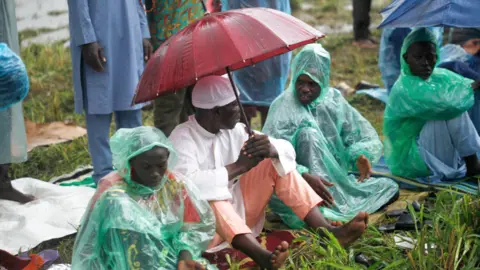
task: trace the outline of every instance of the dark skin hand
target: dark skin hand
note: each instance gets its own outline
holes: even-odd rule
[[[367,179],[370,178],[372,171],[372,167],[370,161],[364,155],[360,155],[357,160],[356,162],[357,168],[360,174],[358,181],[359,182],[363,182]]]
[[[274,146],[270,142],[267,135],[254,134],[245,142],[243,147],[236,162],[232,164],[225,166],[229,174],[229,180],[233,180],[240,175],[250,170],[256,166],[265,159],[270,158],[278,158],[278,153]]]
[[[179,261],[177,266],[177,270],[203,270],[206,268],[198,262],[192,259],[191,253],[185,250],[182,250],[179,254]]]
[[[153,53],[153,47],[149,39],[143,39],[143,43],[144,59],[146,63],[151,57]]]
[[[86,44],[82,46],[82,56],[86,64],[90,66],[94,70],[97,72],[103,72],[105,65],[107,61],[106,57],[104,55],[104,51],[102,46],[97,42]],[[142,44],[143,45],[144,57],[145,62],[148,61],[153,53],[153,48],[151,44],[149,39],[143,39]]]
[[[472,83],[472,88],[474,91],[479,90],[480,90],[480,80],[478,80]]]
[[[327,207],[328,207],[334,204],[334,200],[333,197],[330,192],[329,192],[327,187],[329,187],[333,186],[333,183],[331,183],[325,180],[318,176],[312,175],[308,173],[303,173],[302,176],[305,180],[312,188],[324,201]]]
[[[94,42],[92,43],[86,44],[82,46],[82,56],[86,64],[90,66],[91,68],[97,72],[103,72],[104,70],[104,66],[107,61],[107,60],[104,55],[103,48],[98,42]]]

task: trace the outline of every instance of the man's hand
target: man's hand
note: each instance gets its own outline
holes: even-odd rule
[[[270,142],[268,136],[264,135],[254,134],[246,142],[244,146],[241,151],[245,155],[249,157],[264,159],[267,158],[278,158],[278,153],[274,146]]]
[[[105,64],[107,60],[104,55],[103,50],[103,49],[98,42],[94,42],[92,43],[86,44],[82,46],[82,55],[85,62],[88,65],[94,70],[97,72],[103,72],[104,70],[104,64]]]
[[[360,174],[358,181],[360,182],[364,182],[366,179],[370,178],[372,171],[372,167],[369,160],[364,155],[360,155],[357,160],[356,162],[357,168]]]
[[[473,82],[472,85],[471,84],[473,90],[475,91],[476,90],[480,90],[480,80],[476,80],[478,81]]]
[[[229,176],[229,180],[233,180],[240,175],[246,172],[247,172],[256,166],[263,160],[263,158],[249,157],[242,152],[244,151],[241,151],[238,158],[236,162],[226,166],[227,171]]]
[[[205,267],[198,262],[197,262],[193,260],[181,260],[178,262],[177,269],[178,270],[205,270]]]
[[[302,175],[305,180],[320,197],[324,200],[328,207],[334,204],[334,200],[327,187],[329,187],[333,186],[333,184],[321,178],[322,177],[312,175],[308,173],[303,173]]]
[[[143,38],[143,43],[144,59],[146,63],[150,58],[153,53],[153,46],[151,44],[150,40],[145,38],[144,40]]]

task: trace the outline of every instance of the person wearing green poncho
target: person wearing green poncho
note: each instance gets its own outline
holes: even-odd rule
[[[420,28],[410,33],[404,41],[401,52],[401,75],[393,87],[387,104],[384,117],[385,153],[386,162],[393,174],[407,177],[428,178],[429,182],[460,178],[466,175],[475,175],[480,173],[480,164],[476,154],[480,149],[480,139],[470,118],[467,111],[478,104],[474,104],[474,89],[479,88],[472,81],[445,69],[436,67],[439,61],[439,50],[432,32],[425,28]]]
[[[75,243],[72,264],[72,269],[202,269],[213,267],[199,260],[202,251],[206,249],[215,232],[215,218],[207,202],[198,200],[195,187],[185,179],[181,179],[169,172],[167,168],[175,164],[176,154],[164,134],[154,127],[140,127],[133,129],[119,129],[110,140],[114,165],[117,171],[101,181],[100,185],[107,182],[110,187],[106,190],[100,188],[90,202],[90,206],[83,218]]]
[[[292,65],[292,80],[288,89],[279,97],[275,100],[270,110],[263,132],[271,136],[285,139],[292,143],[297,154],[297,169],[308,183],[320,194],[326,184],[333,200],[333,204],[329,207],[321,206],[320,209],[326,218],[337,221],[348,221],[361,211],[373,213],[398,195],[398,185],[390,179],[370,177],[371,169],[371,164],[378,160],[382,151],[382,144],[376,132],[369,122],[345,100],[339,91],[329,86],[330,74],[330,54],[319,44],[311,44],[304,47],[300,53],[294,58]],[[270,202],[270,206],[290,228],[299,228],[304,226],[303,222],[294,216],[292,211],[274,195]],[[358,180],[352,175],[347,174],[350,169],[357,169],[361,172]]]

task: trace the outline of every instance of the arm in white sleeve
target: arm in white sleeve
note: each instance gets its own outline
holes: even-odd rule
[[[196,186],[199,191],[199,199],[210,201],[219,200],[224,200],[231,199],[231,194],[228,188],[229,178],[227,169],[224,167],[208,170],[204,170],[200,169],[197,157],[197,148],[194,142],[185,137],[181,136],[171,140],[177,152],[178,156],[177,164],[174,168],[174,172],[189,178]]]
[[[269,137],[270,143],[274,146],[278,153],[278,159],[272,159],[275,168],[277,172],[280,176],[284,176],[289,173],[296,169],[296,154],[294,149],[290,142],[282,139],[277,139]]]

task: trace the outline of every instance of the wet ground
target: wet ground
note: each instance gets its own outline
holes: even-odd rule
[[[27,46],[33,43],[48,43],[52,42],[65,41],[69,39],[68,24],[68,6],[66,0],[15,0],[16,4],[17,20],[19,32],[29,33],[26,37],[22,39],[22,46]],[[344,17],[334,18],[328,18],[328,22],[318,18],[319,7],[314,0],[306,0],[301,4],[300,9],[293,14],[313,26],[325,34],[353,32],[353,28],[351,22],[351,18],[347,14],[351,14],[352,6],[350,1],[343,1],[344,4],[337,8],[341,10],[340,12],[345,14],[348,19]],[[374,0],[374,5],[384,5],[385,0]],[[371,27],[376,27],[375,21]]]

